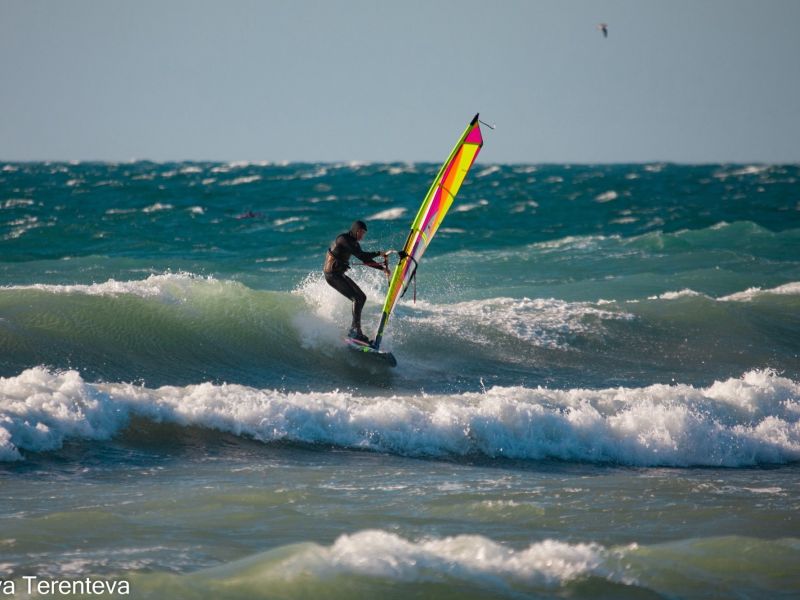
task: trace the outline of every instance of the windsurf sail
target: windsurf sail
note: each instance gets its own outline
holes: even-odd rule
[[[399,261],[393,272],[385,300],[380,323],[373,346],[377,349],[380,345],[384,330],[398,300],[404,294],[415,275],[420,260],[442,222],[483,144],[478,113],[476,114],[463,133],[447,159],[441,167],[423,201],[412,224]]]

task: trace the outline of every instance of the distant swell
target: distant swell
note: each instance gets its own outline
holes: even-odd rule
[[[702,388],[685,385],[656,385],[640,388],[579,389],[559,390],[545,388],[495,387],[483,393],[361,397],[348,392],[292,393],[234,385],[205,384],[153,389],[128,384],[86,383],[76,371],[56,372],[34,367],[14,377],[0,379],[0,460],[20,460],[25,453],[59,449],[66,439],[107,439],[123,430],[132,416],[184,426],[200,426],[268,442],[283,441],[326,445],[420,457],[472,456],[536,460],[548,459],[647,466],[715,466],[738,467],[800,461],[800,384],[769,371],[755,371]]]

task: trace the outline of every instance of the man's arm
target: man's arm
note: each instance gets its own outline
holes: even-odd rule
[[[370,262],[376,257],[383,253],[379,251],[375,252],[367,252],[362,250],[358,242],[352,242],[350,247],[351,253],[363,262]]]

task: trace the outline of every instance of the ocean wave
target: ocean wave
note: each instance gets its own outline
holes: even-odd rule
[[[292,223],[296,223],[305,222],[309,221],[309,217],[291,216],[290,217],[275,219],[272,224],[277,227],[281,227]]]
[[[133,575],[133,587],[153,598],[167,590],[197,597],[218,597],[222,594],[250,598],[268,588],[278,597],[382,597],[387,598],[436,597],[456,586],[460,595],[469,588],[469,598],[569,597],[578,598],[613,597],[693,597],[746,595],[766,598],[777,589],[795,589],[799,583],[794,564],[800,555],[797,538],[770,540],[733,536],[679,540],[659,544],[606,546],[595,542],[566,542],[547,538],[516,548],[481,535],[434,536],[412,539],[385,530],[373,529],[341,535],[329,545],[308,542],[288,545],[211,568],[184,575],[145,573]]]
[[[309,275],[290,293],[253,289],[237,281],[179,272],[150,275],[140,280],[111,280],[90,284],[40,284],[0,287],[0,304],[6,320],[0,321],[0,345],[6,357],[3,375],[14,375],[33,365],[80,368],[93,377],[113,380],[142,379],[153,385],[211,380],[265,385],[280,381],[307,389],[307,381],[328,381],[332,386],[364,385],[363,365],[342,346],[342,336],[351,319],[351,305],[316,272]],[[767,358],[759,363],[739,361],[716,373],[742,372],[757,365],[791,369],[790,363],[770,352],[776,338],[770,323],[785,323],[797,285],[775,287],[779,296],[760,291],[749,305],[715,299],[686,288],[631,300],[564,301],[556,298],[494,297],[457,302],[420,298],[413,305],[410,296],[401,300],[385,333],[384,346],[410,367],[397,372],[399,389],[441,390],[458,373],[496,374],[496,383],[518,383],[520,366],[536,373],[542,364],[587,371],[596,357],[607,360],[623,379],[631,363],[647,359],[683,374],[692,381],[707,381],[700,373],[685,369],[686,356],[700,356],[683,347],[685,335],[662,342],[652,337],[652,328],[666,326],[684,331],[686,314],[707,314],[702,323],[711,336],[724,329],[735,343],[762,343]],[[375,334],[387,278],[376,269],[355,268],[348,272],[368,297],[362,321],[365,333]],[[257,258],[256,265],[265,265],[282,267],[285,257]],[[753,338],[754,329],[740,327],[742,319],[752,317],[763,337]],[[549,380],[565,386],[577,381],[573,378]],[[368,383],[382,385],[377,374]]]
[[[231,281],[217,280],[212,277],[204,277],[186,272],[155,274],[141,280],[132,280],[118,281],[113,278],[101,283],[64,285],[60,284],[37,284],[8,286],[0,287],[0,290],[25,291],[32,290],[54,294],[79,294],[91,296],[107,296],[130,295],[144,298],[153,297],[160,297],[168,301],[185,300],[192,290],[198,290],[198,284],[204,284],[208,287],[245,287],[240,284]]]
[[[728,301],[749,302],[759,297],[769,295],[800,295],[800,282],[791,282],[786,284],[769,289],[763,291],[760,287],[755,287],[719,298],[720,301]]]
[[[708,298],[708,296],[687,288],[679,291],[669,291],[661,294],[648,297],[648,300],[673,300],[681,298],[694,297],[703,297]]]
[[[800,461],[800,384],[769,371],[751,371],[738,378],[719,381],[704,389],[688,385],[653,385],[641,388],[571,389],[492,387],[483,393],[361,396],[348,392],[288,392],[229,384],[204,384],[152,388],[120,383],[88,383],[75,371],[56,372],[37,366],[14,377],[0,378],[0,459],[19,460],[24,453],[58,449],[68,439],[107,439],[121,432],[133,416],[184,426],[197,426],[248,437],[265,443],[283,441],[326,445],[418,457],[480,456],[529,460],[557,460],[649,466],[715,466],[738,467]]]
[[[179,174],[197,174],[202,173],[204,169],[195,165],[188,165],[181,168],[180,167]]]
[[[568,349],[573,337],[589,334],[602,334],[604,321],[636,319],[633,314],[619,310],[605,310],[584,302],[568,302],[552,298],[542,299],[499,297],[453,303],[436,303],[418,299],[412,304],[404,299],[393,318],[394,325],[388,333],[387,340],[413,344],[415,337],[412,332],[424,331],[437,334],[437,339],[457,341],[457,345],[462,346],[466,342],[484,347],[496,344],[501,337],[526,343],[533,347]],[[340,323],[342,328],[349,318],[350,305],[318,275],[311,275],[300,284],[294,293],[302,295],[318,319],[304,322],[295,321],[309,347],[331,342],[336,339],[334,324]],[[386,280],[380,272],[368,268],[352,275],[370,299],[383,298]]]
[[[568,249],[569,250],[576,250],[595,249],[598,245],[608,241],[619,242],[622,238],[618,236],[589,235],[585,236],[574,236],[570,235],[563,238],[536,243],[528,246],[527,249],[545,250],[543,251]]]
[[[773,288],[765,289],[758,287],[749,288],[746,290],[715,298],[706,294],[687,288],[677,291],[670,291],[648,297],[647,300],[673,300],[683,298],[700,298],[720,302],[751,302],[756,299],[772,296],[791,296],[800,295],[800,282],[790,282]]]
[[[154,204],[146,207],[142,209],[142,213],[150,213],[154,212],[167,211],[172,209],[175,207],[171,204],[165,204],[158,202]]]
[[[414,174],[417,172],[414,163],[408,163],[401,165],[389,165],[386,171],[389,175],[393,176],[410,174]]]
[[[517,340],[527,342],[537,347],[568,349],[570,337],[602,330],[597,323],[606,320],[631,320],[635,318],[631,313],[599,309],[589,303],[564,301],[556,299],[504,298],[489,299],[437,305],[419,301],[415,314],[406,318],[408,322],[430,328],[448,335],[482,345],[491,345],[497,341],[497,331]]]
[[[331,579],[339,575],[378,578],[395,582],[446,581],[457,579],[485,584],[498,577],[552,589],[589,573],[604,577],[616,577],[603,564],[609,550],[597,544],[572,544],[551,540],[537,542],[524,549],[516,550],[480,535],[461,535],[452,537],[409,540],[393,533],[380,530],[364,530],[351,535],[342,535],[329,547],[312,544],[295,545],[282,559],[274,560],[276,552],[269,552],[247,559],[248,564],[261,563],[260,575],[292,581],[312,573],[314,578]],[[241,565],[235,563],[224,568],[236,571]]]
[[[729,177],[737,177],[753,175],[758,175],[770,171],[773,166],[770,165],[757,164],[759,165],[749,165],[742,167],[735,168],[732,170],[727,170],[723,168],[714,173],[713,177],[720,179],[724,181]]]
[[[11,198],[6,200],[1,204],[0,203],[0,208],[7,209],[23,207],[32,206],[34,203],[34,201],[30,199],[15,198]]]
[[[610,202],[617,199],[619,196],[618,192],[614,191],[615,190],[611,190],[600,194],[595,197],[594,200],[599,203],[603,203]]]
[[[367,221],[376,220],[393,220],[398,219],[404,216],[407,210],[406,208],[401,207],[397,207],[384,210],[367,217]]]
[[[32,365],[44,364],[62,368],[75,365],[94,376],[114,380],[143,378],[155,384],[204,380],[250,381],[265,376],[264,365],[268,363],[275,379],[284,380],[287,375],[308,369],[315,373],[327,372],[346,357],[328,355],[347,352],[341,343],[341,331],[334,331],[312,350],[312,360],[293,321],[309,327],[309,322],[324,329],[325,321],[310,314],[311,309],[288,293],[251,289],[239,282],[184,273],[164,273],[137,280],[68,285],[38,284],[0,288],[0,307],[11,312],[0,330],[0,346],[5,355],[5,376]]]
[[[39,221],[38,217],[29,215],[22,218],[4,224],[12,228],[9,232],[2,237],[3,240],[13,240],[21,237],[31,230],[42,227],[51,226],[55,224],[52,222],[46,223]]]
[[[476,178],[480,178],[489,176],[501,171],[501,166],[497,165],[491,165],[486,167],[480,171],[475,175]]]
[[[460,204],[454,207],[453,210],[455,212],[468,212],[488,205],[490,203],[486,200],[482,199],[474,203]]]
[[[738,221],[732,222],[720,221],[710,226],[694,229],[682,229],[675,231],[665,231],[661,229],[630,237],[622,238],[622,244],[647,250],[671,253],[682,254],[700,249],[707,251],[717,248],[737,252],[762,247],[766,244],[774,244],[778,247],[784,244],[793,244],[800,231],[790,229],[778,232],[774,232],[752,221]]]
[[[263,178],[259,175],[254,175],[250,176],[245,176],[234,178],[235,179],[220,182],[219,186],[236,186],[243,185],[256,182],[261,180]]]

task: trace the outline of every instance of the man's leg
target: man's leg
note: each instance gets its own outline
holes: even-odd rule
[[[353,300],[351,328],[355,329],[357,333],[363,335],[361,327],[361,313],[366,301],[366,296],[357,284],[344,274],[342,278],[347,281],[353,293],[352,300]]]
[[[325,278],[329,285],[346,297],[352,301],[352,316],[351,329],[356,333],[361,333],[361,313],[366,300],[366,296],[359,286],[348,277],[342,274],[325,274]]]

